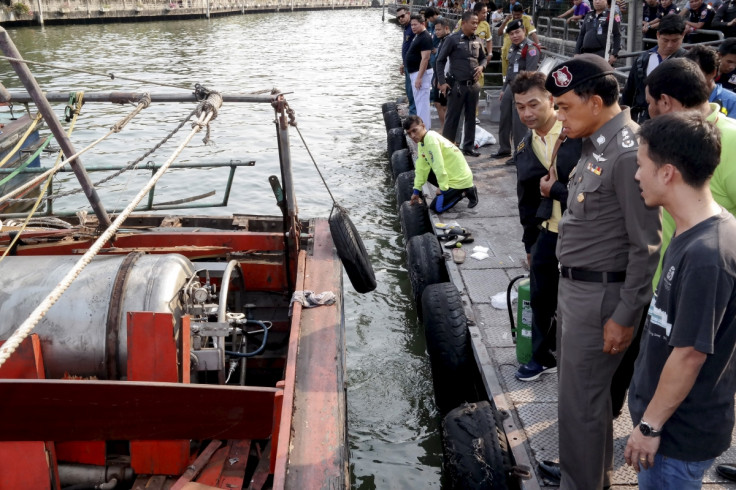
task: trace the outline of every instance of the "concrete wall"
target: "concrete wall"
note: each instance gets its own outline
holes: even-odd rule
[[[39,24],[42,18],[45,24],[97,22],[109,22],[175,19],[206,17],[209,11],[209,16],[235,15],[256,12],[324,9],[361,8],[371,6],[371,0],[10,0],[11,5],[0,8],[0,25],[18,25]],[[17,3],[24,3],[30,10],[30,14],[19,14],[19,9],[13,6]]]

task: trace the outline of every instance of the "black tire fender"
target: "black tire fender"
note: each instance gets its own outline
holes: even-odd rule
[[[390,110],[397,111],[397,103],[393,102],[387,102],[382,104],[382,113],[385,113]]]
[[[400,117],[397,111],[391,110],[392,111],[387,111],[383,113],[384,121],[387,132],[391,129],[398,128],[402,128],[402,122]]]
[[[391,156],[392,177],[395,179],[402,173],[414,170],[414,164],[410,150],[406,148],[395,151]]]
[[[387,143],[387,147],[389,159],[394,152],[400,149],[408,148],[406,137],[402,128],[394,128],[388,130]]]
[[[452,410],[443,420],[443,448],[445,460],[445,471],[449,478],[451,489],[508,490],[507,476],[503,462],[503,452],[498,437],[504,433],[497,426],[492,407],[487,400],[475,403],[465,404]]]
[[[448,281],[447,270],[444,263],[444,257],[438,240],[434,233],[426,233],[409,239],[407,246],[407,267],[418,316],[422,319],[422,294],[427,286]]]
[[[424,203],[412,205],[409,201],[405,201],[401,205],[399,213],[401,225],[404,235],[406,241],[416,236],[431,232],[432,228],[428,213],[427,207]]]
[[[476,401],[478,397],[474,385],[474,360],[466,318],[461,297],[455,286],[449,282],[427,285],[422,295],[423,322],[435,390],[435,399],[440,413],[445,414],[462,403]]]
[[[328,220],[333,241],[344,268],[355,290],[360,293],[366,293],[374,290],[377,285],[370,259],[358,232],[345,209],[336,205],[333,209]]]
[[[414,185],[415,172],[413,171],[403,172],[396,178],[395,189],[397,204],[397,208],[400,208],[403,203],[410,200],[413,193]]]

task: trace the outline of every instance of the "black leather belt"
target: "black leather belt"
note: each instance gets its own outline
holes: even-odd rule
[[[561,269],[561,277],[584,282],[609,283],[624,282],[626,275],[626,271],[608,272],[601,272],[578,269],[562,266]]]
[[[475,84],[476,83],[475,80],[474,80],[470,79],[472,80],[459,81],[455,81],[456,85],[465,86],[471,86]]]

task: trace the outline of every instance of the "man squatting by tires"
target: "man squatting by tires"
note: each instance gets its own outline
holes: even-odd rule
[[[437,213],[441,213],[451,208],[467,196],[469,208],[475,207],[478,202],[477,190],[473,183],[472,171],[462,153],[453,143],[434,131],[428,131],[420,117],[416,116],[409,116],[403,123],[403,127],[407,134],[417,145],[417,152],[418,156],[415,162],[415,174],[414,189],[410,202],[413,206],[421,201],[421,189],[425,182],[429,181],[438,188],[436,195],[429,207]]]

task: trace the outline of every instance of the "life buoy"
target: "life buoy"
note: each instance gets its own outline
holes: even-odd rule
[[[415,173],[412,169],[412,171],[404,172],[397,177],[395,185],[395,191],[397,203],[397,208],[400,208],[403,202],[410,200],[413,192]]]
[[[344,268],[355,290],[360,293],[366,293],[374,290],[377,285],[374,272],[367,252],[360,236],[345,209],[335,204],[328,220],[333,241]]]
[[[387,102],[382,104],[382,113],[385,113],[392,110],[397,112],[397,104],[394,102]]]
[[[408,146],[404,132],[402,128],[394,128],[389,130],[388,129],[387,144],[388,155],[389,159],[393,153],[399,149],[408,148]]]
[[[407,267],[418,316],[422,319],[422,295],[426,286],[448,281],[447,270],[444,264],[444,257],[438,240],[434,233],[426,233],[409,239],[407,245]]]
[[[406,148],[395,151],[391,156],[391,161],[392,175],[395,180],[401,173],[414,170],[414,165],[410,150],[407,148]]]
[[[503,430],[498,428],[494,411],[488,401],[465,404],[450,411],[443,421],[443,449],[445,460],[445,470],[449,480],[451,489],[457,490],[470,488],[484,490],[507,490],[509,487],[507,478],[508,472],[504,464],[504,452],[509,453]]]
[[[387,132],[391,129],[398,128],[402,128],[402,122],[400,117],[397,111],[393,110],[394,111],[388,111],[383,113],[384,121]]]
[[[427,233],[432,231],[432,226],[429,217],[427,207],[425,203],[420,203],[412,205],[408,200],[402,203],[399,212],[400,222],[404,234],[405,240],[409,240],[410,238]]]
[[[450,282],[427,285],[422,296],[423,322],[435,390],[435,399],[440,413],[445,414],[462,403],[477,401],[479,397],[474,385],[474,360],[466,318],[461,297],[455,286]]]

